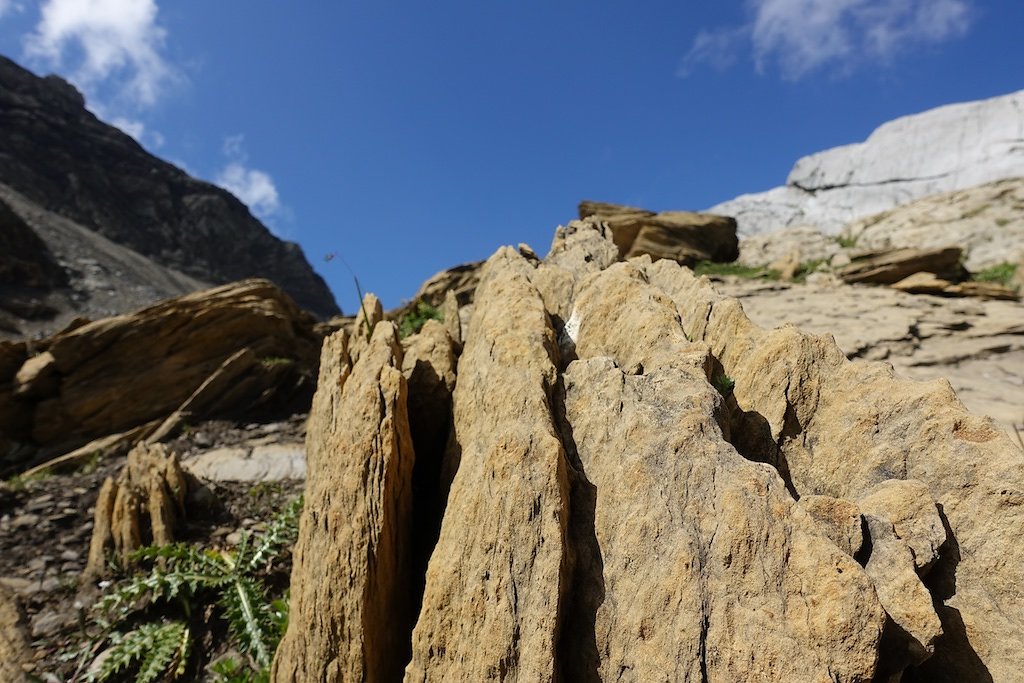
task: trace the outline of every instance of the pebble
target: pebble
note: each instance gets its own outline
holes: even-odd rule
[[[12,520],[11,525],[17,528],[35,526],[38,524],[41,518],[36,514],[27,513],[19,515]]]
[[[63,620],[56,612],[50,611],[39,613],[32,621],[31,631],[32,636],[36,638],[53,635],[60,631],[63,624]]]
[[[72,550],[64,550],[60,555],[60,559],[67,561],[75,561],[80,559],[81,555],[79,552]]]

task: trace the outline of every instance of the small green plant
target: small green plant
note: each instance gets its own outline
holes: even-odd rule
[[[851,249],[856,247],[858,241],[858,237],[844,235],[840,235],[835,238],[840,247],[847,249]]]
[[[1004,227],[1012,221],[1010,219],[1003,217],[999,218],[996,218],[994,222],[999,227]]]
[[[722,276],[733,276],[747,278],[758,278],[776,280],[781,276],[777,271],[768,269],[764,267],[748,266],[737,263],[721,263],[710,261],[700,261],[693,268],[695,275]]]
[[[808,276],[809,275],[817,271],[822,265],[826,263],[826,259],[815,259],[800,264],[794,277],[794,281],[800,283],[805,282]]]
[[[402,316],[399,323],[399,334],[401,338],[405,338],[414,334],[418,333],[425,323],[431,319],[443,321],[444,317],[442,311],[438,308],[425,301],[419,300],[412,308],[409,312]]]
[[[717,389],[722,396],[726,398],[732,394],[735,386],[735,381],[725,373],[715,376],[712,381],[713,386]]]
[[[1016,273],[1017,265],[1013,263],[1004,262],[983,270],[977,273],[973,274],[972,279],[976,281],[989,282],[993,282],[1004,285],[1010,285]]]
[[[184,544],[142,548],[131,555],[142,571],[113,586],[95,605],[99,632],[87,639],[80,658],[79,674],[88,663],[89,655],[105,646],[103,658],[84,677],[90,683],[125,679],[133,673],[136,683],[178,679],[187,671],[201,632],[209,632],[211,619],[224,622],[233,645],[248,656],[249,662],[231,667],[232,677],[222,679],[234,683],[264,681],[287,620],[287,600],[271,600],[265,583],[274,562],[295,542],[302,497],[289,504],[262,533],[252,536],[245,532],[236,550],[210,550]]]

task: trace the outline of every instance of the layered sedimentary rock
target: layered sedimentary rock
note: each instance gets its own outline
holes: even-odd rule
[[[954,245],[963,249],[966,269],[975,272],[1006,262],[1016,263],[1024,259],[1024,178],[1011,178],[968,188],[929,196],[853,222],[842,230],[846,240],[863,249],[881,249],[895,247],[915,247],[921,249],[931,249]],[[1024,167],[1019,171],[1024,176]]]
[[[189,419],[287,408],[289,401],[306,401],[311,393],[319,338],[313,333],[313,318],[300,310],[290,298],[266,280],[249,280],[173,299],[134,313],[81,324],[40,342],[0,342],[0,438],[18,446],[18,455],[31,459],[36,452],[48,455],[63,453],[96,439],[150,425],[145,436],[154,431],[167,432]],[[7,462],[0,460],[2,470],[16,465],[13,452]]]
[[[734,261],[739,255],[735,220],[724,215],[679,211],[654,212],[636,208],[599,202],[584,201],[579,204],[579,218],[591,218],[606,223],[610,228],[621,259],[648,254],[653,259],[667,258],[689,265],[706,260],[724,262]]]
[[[837,233],[850,221],[884,211],[919,198],[1024,175],[1024,90],[985,100],[949,105],[881,124],[865,141],[833,148],[797,160],[784,185],[761,193],[747,194],[711,207],[708,212],[736,217],[741,236],[809,224],[826,233]]]
[[[310,427],[310,477],[331,483],[331,496],[318,489],[304,519],[293,583],[293,620],[275,670],[275,680],[712,680],[1012,680],[1024,665],[1018,639],[1024,625],[1024,557],[1014,535],[1024,521],[1024,455],[989,421],[967,414],[946,384],[903,381],[881,364],[848,361],[832,340],[787,327],[768,331],[751,324],[739,305],[671,260],[615,262],[618,251],[603,224],[583,221],[559,230],[549,256],[541,261],[529,248],[502,248],[484,266],[455,381],[454,416],[441,479],[440,533],[422,577],[407,577],[409,603],[402,603],[400,575],[391,548],[407,527],[406,479],[401,463],[402,398],[381,368],[398,368],[397,350],[387,352],[381,325],[353,365],[343,337],[324,352],[315,421]],[[438,328],[430,342],[408,341],[409,349],[445,344]],[[371,669],[386,653],[405,668]],[[401,604],[387,616],[369,605]],[[418,404],[411,382],[405,406]]]

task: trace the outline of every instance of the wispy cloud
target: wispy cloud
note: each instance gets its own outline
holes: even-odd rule
[[[939,43],[962,36],[969,28],[972,18],[970,0],[748,0],[749,21],[745,25],[700,31],[681,63],[679,74],[684,77],[703,65],[718,69],[728,68],[749,48],[756,69],[762,73],[777,67],[785,78],[797,80],[810,73],[827,68],[841,71],[850,71],[866,62],[887,63],[901,52],[923,45]]]
[[[244,147],[244,135],[233,135],[224,139],[223,150],[228,162],[215,176],[214,182],[233,194],[244,203],[258,216],[265,219],[277,214],[282,207],[276,187],[270,175],[264,171],[248,167],[248,157]]]
[[[119,102],[138,108],[151,107],[161,98],[167,87],[182,77],[163,56],[167,32],[157,22],[158,7],[155,0],[42,0],[38,25],[24,40],[27,58],[55,68],[69,69],[69,78],[93,100],[100,86],[112,87]]]
[[[156,131],[149,130],[143,121],[118,116],[111,119],[109,123],[129,135],[142,145],[154,150],[158,149],[164,145],[165,140],[163,135]]]

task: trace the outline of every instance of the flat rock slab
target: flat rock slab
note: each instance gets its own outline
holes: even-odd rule
[[[213,449],[191,457],[182,462],[183,467],[199,478],[211,481],[234,481],[251,482],[305,479],[306,473],[306,452],[304,443],[277,443],[248,447],[244,446]]]
[[[745,311],[754,323],[770,329],[790,322],[811,333],[831,334],[849,358],[889,361],[901,375],[921,380],[948,378],[961,401],[973,412],[992,417],[1011,433],[1024,419],[1024,304],[1017,302],[943,299],[939,297],[915,296],[889,289],[863,286],[838,286],[791,285],[738,280],[716,286],[722,291],[741,300]]]

